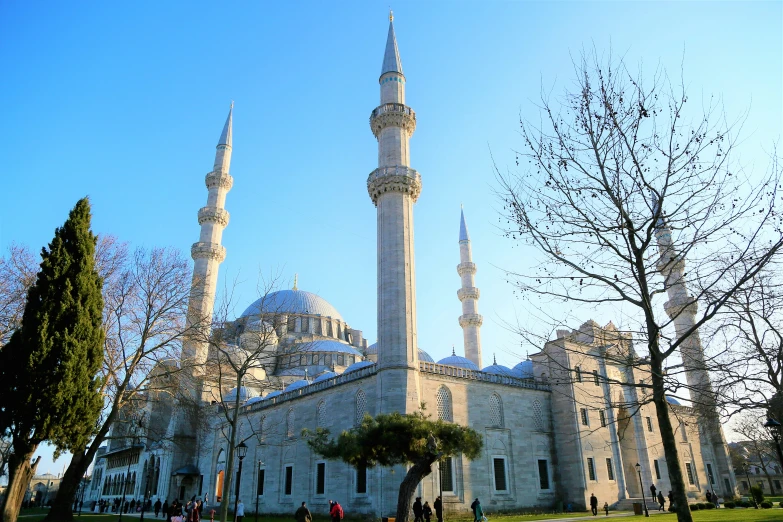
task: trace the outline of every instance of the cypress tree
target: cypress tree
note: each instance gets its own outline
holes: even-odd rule
[[[48,441],[54,445],[58,452],[83,449],[94,432],[102,404],[98,372],[103,361],[102,296],[102,281],[95,267],[96,236],[90,230],[90,206],[88,198],[78,201],[63,226],[57,229],[53,240],[42,252],[42,261],[36,282],[29,290],[21,325],[0,352],[0,429],[11,438],[13,455],[9,463],[9,485],[0,519],[4,522],[15,522],[27,484],[35,469],[35,463],[31,466],[30,459],[41,442]]]

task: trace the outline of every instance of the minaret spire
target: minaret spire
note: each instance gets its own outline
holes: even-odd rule
[[[457,267],[457,271],[461,279],[461,287],[457,293],[458,298],[462,304],[462,314],[459,318],[459,323],[463,331],[465,357],[470,360],[480,368],[482,367],[480,328],[483,322],[483,317],[478,314],[478,300],[481,292],[475,286],[476,265],[472,261],[472,252],[470,239],[464,215],[464,211],[461,207],[459,238],[460,263]]]
[[[413,206],[421,192],[421,177],[410,165],[409,141],[415,129],[415,112],[405,104],[405,78],[403,74],[392,20],[389,27],[380,79],[380,105],[373,110],[370,116],[370,127],[378,142],[378,168],[371,172],[367,180],[369,196],[377,208],[378,353],[380,413],[418,411],[420,404],[418,345],[417,341]]]

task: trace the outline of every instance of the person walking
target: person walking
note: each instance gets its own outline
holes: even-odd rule
[[[244,505],[241,499],[239,499],[238,502],[236,512],[236,522],[241,522],[243,521],[244,513]]]
[[[164,518],[168,518],[169,506],[167,499],[166,499],[162,505],[161,510],[161,517]]]
[[[598,504],[598,500],[594,493],[591,493],[590,502],[591,511],[593,516],[597,516]]]
[[[416,497],[415,501],[413,504],[414,522],[423,522],[423,509],[421,501],[421,497]]]
[[[665,511],[665,498],[663,495],[662,491],[658,491],[657,502],[658,500],[659,507],[659,511]]]
[[[153,506],[154,510],[154,514],[156,518],[158,517],[161,507],[161,503],[159,499],[160,498],[158,498]]]
[[[609,507],[608,502],[605,502],[603,508],[605,511],[607,518],[609,514]]]
[[[435,501],[433,506],[435,511],[437,522],[443,522],[443,509],[441,496],[438,496]]]
[[[651,484],[649,489],[650,489],[651,494],[651,498],[653,499],[657,498],[657,489],[655,485],[656,484]]]
[[[479,499],[477,498],[476,498],[471,505],[472,513],[473,511],[474,520],[476,520],[476,507],[479,503]]]
[[[669,502],[669,506],[668,511],[673,512],[674,510],[674,496],[673,491],[670,490],[668,496]]]
[[[302,502],[300,506],[295,513],[295,518],[296,522],[312,522],[312,514],[306,506],[306,502]]]
[[[475,513],[474,518],[475,516],[475,522],[481,522],[484,517],[483,509],[478,499],[474,500],[475,506]]]
[[[430,522],[430,520],[432,516],[432,510],[428,502],[426,500],[423,506],[423,512],[424,522]]]

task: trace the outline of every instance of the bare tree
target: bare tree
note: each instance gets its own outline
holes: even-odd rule
[[[759,412],[750,411],[742,414],[735,426],[733,430],[746,439],[739,443],[747,453],[747,460],[758,464],[767,479],[772,495],[776,494],[776,489],[772,480],[769,467],[775,464],[781,466],[777,456],[773,441],[769,439],[769,435],[763,426],[766,415],[759,415]]]
[[[34,282],[39,268],[39,259],[26,246],[11,244],[6,255],[0,258],[0,349],[7,343],[14,330],[19,326],[26,301],[27,291]]]
[[[777,212],[779,171],[775,168],[761,180],[752,180],[731,160],[739,125],[725,123],[716,100],[706,99],[693,122],[684,85],[675,86],[660,69],[647,79],[641,72],[631,73],[621,60],[600,58],[594,50],[575,64],[576,84],[557,102],[542,94],[540,124],[520,123],[525,146],[516,157],[523,170],[498,175],[509,237],[526,242],[541,254],[540,263],[525,272],[509,274],[521,291],[539,304],[567,302],[585,307],[622,305],[626,314],[624,330],[632,331],[639,345],[646,347],[651,391],[680,522],[691,521],[667,397],[666,360],[676,354],[682,357],[687,388],[695,408],[700,408],[711,428],[720,429],[714,412],[717,394],[706,378],[708,367],[700,349],[699,330],[778,253],[783,243],[780,217]],[[735,278],[724,277],[731,270],[738,271]]]
[[[123,436],[122,425],[139,416],[149,402],[159,396],[175,395],[179,388],[177,376],[186,369],[180,364],[181,340],[192,330],[200,325],[186,323],[188,300],[191,293],[191,267],[178,251],[169,248],[137,249],[129,256],[123,244],[112,243],[98,255],[105,275],[104,292],[104,327],[106,332],[101,392],[104,397],[104,407],[98,422],[95,436],[83,452],[74,454],[65,473],[52,508],[46,519],[59,521],[72,519],[71,507],[81,479],[100,447],[111,436]]]

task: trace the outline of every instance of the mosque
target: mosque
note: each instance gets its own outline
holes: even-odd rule
[[[248,512],[291,513],[305,500],[314,512],[326,512],[328,499],[338,499],[348,514],[394,515],[401,476],[400,469],[355,468],[338,461],[325,461],[311,451],[301,434],[303,428],[327,428],[335,434],[357,425],[365,414],[418,411],[422,402],[437,419],[472,427],[484,437],[484,452],[475,462],[456,456],[445,458],[419,486],[419,496],[430,501],[442,493],[445,512],[467,512],[473,499],[479,497],[487,513],[569,505],[585,508],[592,493],[612,507],[623,508],[640,501],[652,483],[665,492],[671,488],[653,404],[645,404],[639,388],[623,385],[650,378],[644,370],[617,363],[634,350],[630,337],[609,324],[603,327],[591,321],[572,331],[561,331],[537,353],[513,367],[482,363],[481,324],[470,235],[462,213],[458,231],[460,324],[464,333],[464,351],[436,361],[418,346],[413,208],[422,189],[422,176],[410,166],[410,139],[416,128],[416,112],[405,103],[406,83],[391,17],[379,81],[381,104],[370,112],[369,125],[378,142],[378,164],[365,181],[370,199],[377,209],[377,342],[371,344],[325,298],[298,288],[278,291],[250,304],[241,316],[222,328],[239,348],[244,338],[266,328],[274,328],[275,342],[269,349],[274,362],[257,371],[246,386],[221,389],[221,400],[210,406],[209,429],[186,447],[147,433],[138,445],[117,437],[97,456],[88,498],[112,500],[120,497],[170,500],[197,496],[213,507],[220,502],[227,469],[225,418],[219,410],[230,406],[239,394],[241,438],[247,445],[239,494]],[[190,304],[191,313],[212,316],[219,265],[227,255],[220,239],[230,217],[224,206],[234,178],[229,174],[232,149],[232,107],[220,137],[213,169],[207,174],[208,204],[197,212],[201,235],[193,247],[195,291]],[[721,427],[700,420],[693,409],[670,398],[670,416],[677,431],[679,456],[691,498],[703,498],[707,490],[733,495],[736,485]],[[148,405],[150,422],[163,423],[172,416],[172,405],[159,401]],[[690,298],[680,279],[668,292],[672,306]],[[209,347],[192,340],[184,348],[203,362],[209,357]],[[667,268],[669,277],[684,269],[682,263]],[[668,236],[663,224],[657,237],[663,246]],[[687,328],[690,315],[684,314],[677,328]],[[708,378],[695,367],[690,372],[699,379]],[[216,400],[202,392],[205,405]],[[176,432],[175,420],[163,431]],[[270,325],[269,314],[283,318]]]

